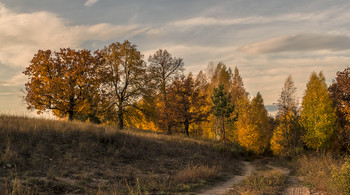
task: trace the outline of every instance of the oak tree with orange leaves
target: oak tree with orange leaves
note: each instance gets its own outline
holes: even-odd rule
[[[68,117],[69,120],[72,120],[79,115],[87,114],[90,112],[93,100],[98,100],[97,88],[98,84],[96,73],[96,65],[94,56],[92,56],[89,50],[75,50],[69,48],[65,49],[62,49],[58,52],[52,52],[49,50],[44,51],[40,50],[35,54],[30,64],[23,73],[28,76],[28,82],[24,85],[27,92],[25,99],[29,109],[37,109],[38,114],[42,113],[46,110],[52,110],[53,114],[60,118]]]

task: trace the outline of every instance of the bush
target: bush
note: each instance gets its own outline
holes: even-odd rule
[[[305,184],[314,188],[318,190],[326,192],[330,194],[350,194],[350,159],[345,157],[345,161],[341,158],[336,158],[329,154],[318,154],[314,153],[316,154],[311,154],[302,156],[297,159],[297,163],[295,164],[297,173],[304,178]]]
[[[335,187],[336,188],[342,193],[346,194],[350,194],[350,158],[346,158],[345,162],[344,163],[340,169],[337,167],[333,167],[332,174],[332,182]]]

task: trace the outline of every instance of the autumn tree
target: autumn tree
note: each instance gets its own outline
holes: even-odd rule
[[[232,81],[231,89],[230,91],[232,99],[233,104],[237,105],[239,101],[240,100],[244,98],[248,98],[248,93],[245,88],[243,82],[242,78],[237,67],[235,67],[233,76]]]
[[[198,74],[197,73],[196,79],[195,79],[198,84],[198,86],[202,94],[205,94],[210,86],[209,85],[208,79],[206,74],[201,70]]]
[[[168,92],[168,88],[175,78],[183,74],[183,68],[184,64],[182,59],[174,57],[166,50],[162,50],[160,49],[153,55],[148,58],[149,64],[148,70],[150,73],[152,78],[156,84],[156,89],[160,89],[158,91],[160,95],[160,103],[159,105],[161,109],[160,117],[161,125],[167,128],[168,134],[171,134],[171,126],[169,118],[170,113],[169,110]]]
[[[96,76],[97,67],[95,58],[91,54],[89,50],[75,50],[68,48],[53,53],[49,50],[44,51],[40,50],[34,56],[29,65],[23,73],[28,76],[29,81],[25,85],[27,93],[25,99],[29,109],[37,109],[39,114],[46,110],[52,110],[54,115],[60,118],[68,116],[69,121],[80,115],[88,114],[94,101],[98,101],[98,83]]]
[[[213,115],[217,118],[220,123],[220,135],[222,140],[224,144],[225,147],[226,143],[226,134],[225,125],[226,121],[234,110],[234,107],[231,102],[231,95],[224,91],[224,85],[220,83],[217,89],[215,86],[213,94],[211,97],[214,105],[212,109],[212,111]]]
[[[264,106],[263,99],[260,93],[257,94],[250,103],[249,100],[243,100],[246,102],[242,106],[242,112],[240,116],[239,114],[238,121],[238,140],[239,144],[249,150],[259,154],[264,152],[268,145],[272,134],[272,131],[269,123],[270,119],[269,119],[267,110]]]
[[[329,88],[330,94],[333,100],[336,107],[337,113],[338,119],[339,117],[340,126],[339,130],[336,133],[336,139],[341,148],[344,149],[349,152],[350,150],[350,69],[348,66],[344,71],[340,72],[341,71],[337,72],[337,76],[330,87]]]
[[[119,130],[124,128],[124,120],[127,108],[134,106],[137,101],[141,98],[147,88],[148,81],[149,81],[146,69],[146,65],[143,59],[143,55],[137,50],[136,46],[128,41],[124,41],[123,43],[115,42],[106,47],[102,50],[96,52],[98,56],[100,56],[102,66],[100,70],[100,74],[102,78],[101,86],[103,89],[103,97],[105,101],[105,109],[109,112],[107,117],[117,116]]]
[[[201,93],[200,88],[200,81],[194,79],[191,72],[187,77],[183,76],[174,80],[173,84],[169,87],[169,109],[171,112],[173,117],[169,117],[176,123],[183,124],[185,134],[189,137],[189,128],[191,124],[201,122],[206,120],[209,114],[210,113],[202,108],[207,106],[207,102],[206,99],[207,95]]]
[[[212,96],[208,95],[212,93],[211,85],[209,81],[209,79],[205,72],[201,71],[197,74],[196,79],[196,83],[198,83],[198,88],[202,96],[206,96],[206,100],[204,105],[201,106],[201,109],[209,114],[207,118],[207,120],[194,123],[192,126],[193,126],[193,133],[199,136],[200,135],[206,137],[212,137],[209,135],[213,134],[211,122],[212,118],[211,109],[213,105],[212,104],[211,97]]]
[[[270,142],[271,148],[274,154],[279,155],[292,155],[295,150],[300,144],[301,132],[299,124],[298,105],[298,101],[296,97],[296,88],[293,81],[292,76],[288,76],[288,77],[285,81],[284,86],[281,93],[277,103],[278,111],[276,117],[277,122],[278,120],[278,126],[274,130],[272,138]]]
[[[234,111],[233,115],[238,117],[242,114],[244,114],[242,108],[243,108],[245,103],[248,102],[248,97],[249,95],[244,86],[242,77],[241,76],[237,67],[235,67],[233,75],[232,82],[230,90],[231,98],[232,96],[232,101],[235,107],[235,111]],[[240,120],[237,121],[237,122],[230,126],[229,125],[228,134],[228,138],[233,142],[237,142],[238,138],[237,131],[237,127]]]
[[[223,86],[223,90],[227,93],[229,93],[232,81],[232,70],[226,66],[223,62],[219,62],[219,63],[215,65],[211,62],[208,66],[207,69],[209,80],[210,81],[208,90],[207,91],[208,94],[213,94],[214,92],[214,88],[218,88],[220,82]],[[220,130],[221,120],[212,114],[208,117],[209,122],[205,125],[205,130],[209,136],[209,137],[213,137],[217,139],[220,139],[221,134]],[[210,108],[214,106],[210,95],[209,98],[209,103],[211,104]]]
[[[301,111],[301,124],[305,130],[305,134],[303,138],[306,145],[311,148],[319,150],[320,149],[328,148],[337,125],[336,124],[337,117],[334,106],[327,87],[325,77],[321,71],[319,74],[312,72],[310,79],[306,86],[307,86],[302,100]]]
[[[209,64],[209,67],[208,67],[211,78],[211,82],[212,88],[217,87],[221,84],[223,85],[225,91],[227,92],[231,89],[232,79],[232,72],[231,68],[228,68],[222,61],[215,66],[213,64]]]

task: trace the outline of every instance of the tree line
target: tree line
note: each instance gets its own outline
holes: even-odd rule
[[[28,95],[24,97],[29,109],[36,109],[39,114],[49,109],[57,117],[103,124],[116,124],[120,130],[126,126],[161,131],[171,134],[175,132],[180,132],[190,136],[202,136],[222,140],[225,146],[229,144],[238,144],[245,149],[259,154],[268,151],[278,155],[292,155],[304,149],[321,150],[329,149],[350,152],[350,67],[338,73],[331,86],[327,86],[323,72],[311,74],[300,105],[296,96],[296,89],[291,75],[286,79],[277,103],[278,109],[276,118],[270,117],[264,105],[262,95],[258,92],[252,99],[244,87],[242,78],[237,67],[233,70],[221,62],[217,64],[209,64],[207,72],[200,71],[196,76],[191,73],[185,75],[183,59],[174,57],[166,50],[158,50],[145,61],[143,56],[136,46],[128,41],[122,43],[116,42],[93,52],[86,50],[75,50],[68,48],[55,52],[48,50],[39,50],[34,56],[30,64],[23,73],[28,76],[28,82],[24,85]]]

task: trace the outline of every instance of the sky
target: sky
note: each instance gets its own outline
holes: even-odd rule
[[[94,50],[101,49],[113,42],[128,40],[136,45],[144,55],[145,60],[159,49],[166,49],[174,56],[184,59],[186,73],[192,72],[196,74],[201,70],[206,71],[209,62],[216,64],[222,62],[232,69],[238,68],[245,86],[251,97],[260,91],[267,106],[277,102],[286,78],[291,74],[297,88],[297,97],[301,99],[312,71],[323,71],[326,76],[327,84],[331,84],[338,71],[343,71],[350,63],[350,1],[342,0],[214,0],[83,0],[0,0],[0,113],[23,115],[36,115],[26,110],[26,105],[22,98],[25,94],[24,85],[28,80],[23,72],[37,51],[49,49],[56,51],[61,48],[86,49]]]

